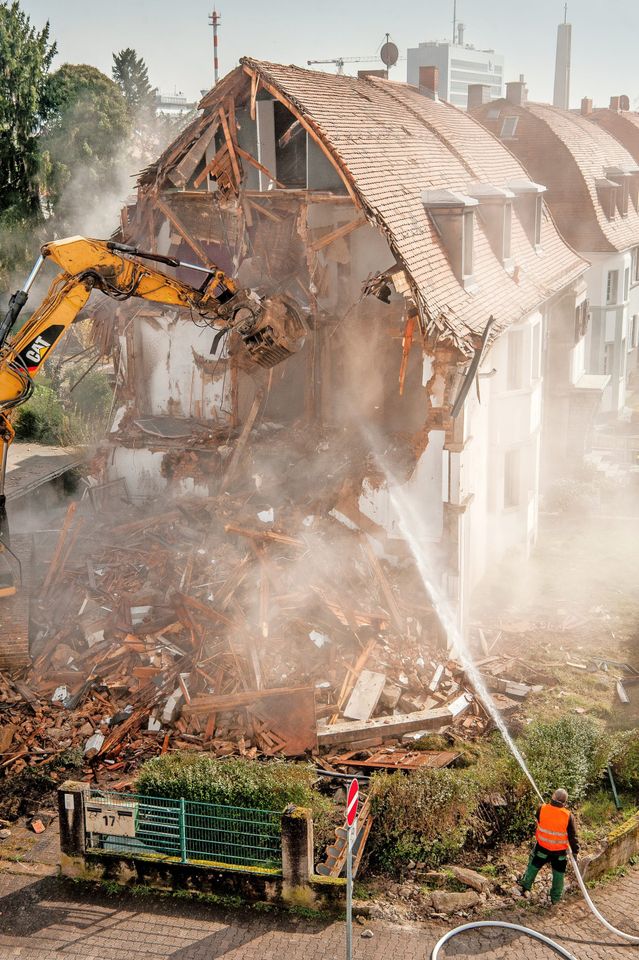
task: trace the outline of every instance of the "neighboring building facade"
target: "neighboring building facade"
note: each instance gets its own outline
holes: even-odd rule
[[[468,44],[441,42],[425,42],[407,50],[407,80],[410,85],[419,86],[419,75],[420,67],[436,67],[439,72],[439,83],[437,91],[439,97],[465,110],[468,98],[468,86],[472,84],[484,84],[490,88],[490,99],[497,99],[503,96],[504,58],[492,50],[479,50]]]
[[[246,441],[256,417],[277,427],[277,436],[284,439],[301,424],[311,451],[320,444],[350,444],[349,479],[332,505],[337,514],[369,536],[380,553],[401,554],[403,539],[393,497],[405,494],[417,508],[415,536],[436,565],[437,576],[456,603],[463,623],[471,593],[490,565],[513,552],[526,555],[535,541],[538,515],[544,356],[546,337],[565,310],[573,316],[585,296],[582,277],[588,265],[561,239],[543,203],[543,188],[532,182],[516,159],[472,117],[412,87],[372,77],[355,79],[246,59],[200,103],[202,113],[141,177],[137,204],[123,213],[121,239],[163,254],[219,266],[264,296],[277,291],[294,299],[309,331],[302,349],[269,371],[250,366],[231,333],[211,350],[213,330],[175,312],[138,304],[121,310],[116,324],[115,365],[121,375],[108,469],[112,478],[124,476],[134,496],[154,496],[170,491],[221,492],[226,471],[220,457]],[[381,477],[373,455],[377,447],[392,452],[392,479]],[[309,451],[309,495],[315,497],[313,459]],[[324,474],[318,484],[328,500],[332,481]],[[172,438],[189,436],[188,453]],[[464,404],[458,401],[463,387],[469,388]],[[480,359],[476,378],[470,361]]]
[[[170,117],[182,117],[196,109],[197,102],[189,102],[183,94],[163,95],[156,91],[155,108],[156,112]]]
[[[621,143],[635,161],[635,168],[632,175],[636,180],[639,175],[639,113],[626,109],[629,98],[621,96],[611,97],[609,108],[592,109],[592,102],[586,98],[582,103],[582,113]],[[628,354],[627,359],[628,379],[635,387],[639,379],[639,244],[633,248],[631,257],[629,310],[629,327],[627,339]]]
[[[516,155],[532,178],[548,186],[547,201],[560,233],[591,265],[588,274],[589,321],[583,356],[574,359],[575,389],[602,390],[602,412],[616,415],[624,407],[628,374],[628,351],[633,335],[634,296],[632,279],[639,239],[639,180],[636,161],[618,141],[583,115],[527,101],[525,83],[508,83],[506,99],[477,107],[471,112]],[[585,317],[576,321],[576,332],[588,322]]]

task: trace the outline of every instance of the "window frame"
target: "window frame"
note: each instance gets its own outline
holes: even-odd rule
[[[606,306],[614,306],[618,304],[619,282],[619,269],[615,269],[607,271],[606,298]]]

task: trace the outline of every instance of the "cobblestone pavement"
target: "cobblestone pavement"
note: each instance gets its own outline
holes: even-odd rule
[[[0,960],[63,960],[213,960],[221,957],[236,960],[340,960],[345,955],[343,922],[320,922],[286,915],[220,910],[203,904],[147,897],[109,896],[51,877],[36,877],[0,871]],[[582,902],[575,900],[550,913],[530,908],[501,914],[502,919],[516,920],[540,930],[562,942],[580,960],[626,960],[639,957],[639,949],[609,935],[591,916]],[[433,924],[402,927],[375,922],[354,926],[354,960],[426,960],[434,943],[447,927]],[[448,945],[447,956],[462,959],[479,956],[486,960],[515,957],[532,960],[553,956],[542,944],[507,931],[465,933]],[[597,902],[613,923],[639,935],[639,868],[597,890]],[[360,937],[366,926],[375,934],[370,940]]]

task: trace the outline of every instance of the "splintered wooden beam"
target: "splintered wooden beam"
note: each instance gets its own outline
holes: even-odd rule
[[[70,551],[69,544],[70,533],[73,523],[77,507],[77,502],[72,502],[69,507],[59,535],[55,550],[42,588],[43,594],[46,594],[60,572],[63,568]],[[75,542],[75,535],[71,542]]]
[[[399,391],[401,397],[404,391],[405,377],[408,365],[408,360],[413,340],[415,324],[417,315],[416,311],[409,311],[406,322],[402,343],[402,358],[400,366],[399,381]]]
[[[251,73],[251,83],[250,106],[250,117],[254,122],[256,118],[256,99],[259,88],[260,81],[258,75],[255,73]]]
[[[253,705],[260,700],[301,693],[306,693],[312,699],[315,690],[311,687],[299,687],[285,688],[247,690],[232,694],[222,695],[201,695],[193,696],[190,705],[186,706],[183,711],[186,716],[209,716],[211,712],[229,711]]]
[[[264,166],[256,160],[246,151],[236,144],[235,148],[239,156],[246,160],[249,163],[258,170],[263,173],[275,184],[280,188],[285,189],[285,185],[278,181],[274,175]]]
[[[204,265],[209,269],[214,270],[215,266],[207,255],[204,249],[198,241],[190,235],[187,229],[177,214],[174,213],[167,204],[158,197],[155,202],[156,206],[172,225],[201,260]]]
[[[277,215],[254,200],[251,197],[248,201],[249,205],[260,214],[272,221],[278,223],[282,222],[283,218]]]
[[[344,238],[357,229],[367,223],[366,219],[360,216],[355,219],[344,224],[310,244],[310,249],[316,252],[329,245],[339,238]]]
[[[185,155],[177,166],[168,173],[168,177],[176,186],[181,187],[189,181],[195,171],[198,164],[205,155],[207,149],[219,126],[218,122],[213,120]]]
[[[256,394],[252,405],[239,437],[227,468],[223,476],[221,484],[221,489],[223,492],[233,478],[238,465],[249,438],[250,433],[262,407],[264,396],[263,390],[259,390]]]
[[[229,123],[226,112],[220,106],[219,113],[224,134],[227,142],[237,189],[239,190],[241,183],[242,177],[234,140],[230,130]]]
[[[396,630],[402,635],[405,631],[405,621],[401,615],[389,582],[375,553],[366,535],[362,535],[360,541],[368,560],[371,569],[380,587],[388,608],[388,610]]]
[[[284,534],[269,530],[261,531],[248,529],[235,524],[225,524],[225,532],[234,533],[244,537],[258,541],[263,540],[271,540],[277,542],[302,548],[307,547],[304,542]]]
[[[228,146],[226,141],[192,183],[195,188],[199,188],[199,187],[209,174],[214,175],[216,170],[228,153]]]

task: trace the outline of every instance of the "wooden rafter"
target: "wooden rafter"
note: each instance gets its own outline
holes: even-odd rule
[[[271,172],[264,166],[260,163],[246,151],[237,145],[235,148],[239,155],[258,170],[265,174],[269,179],[279,187],[285,189],[285,185],[279,182]]]
[[[170,209],[171,208],[158,197],[155,202],[155,206],[169,221],[184,240],[198,256],[203,264],[208,268],[215,269],[215,266],[208,257],[204,249],[201,245],[195,238],[190,236],[186,227],[176,213]]]
[[[317,240],[310,244],[310,249],[316,252],[331,244],[337,239],[345,237],[367,223],[364,217],[360,216],[347,223],[342,225],[329,233],[324,235]]]
[[[353,202],[359,209],[363,206],[355,189],[354,185],[336,160],[330,149],[326,145],[314,124],[309,118],[303,116],[291,102],[272,84],[267,81],[260,74],[259,79],[261,86],[286,107],[300,122],[336,170],[345,186]],[[256,76],[255,71],[245,64],[243,68],[249,77]]]
[[[215,169],[217,168],[228,152],[228,144],[225,142],[208,164],[204,168],[193,182],[195,188],[199,187],[209,174],[214,174]]]
[[[239,190],[241,182],[241,171],[235,145],[234,139],[231,132],[227,115],[223,107],[219,107],[219,113],[223,130],[227,143],[236,184],[236,188]]]

